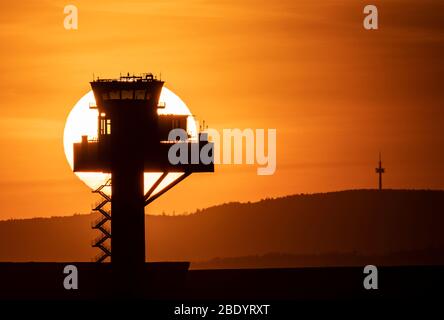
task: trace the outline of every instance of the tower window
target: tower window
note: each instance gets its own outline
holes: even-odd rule
[[[102,118],[100,120],[100,135],[107,135],[111,134],[111,121],[110,119]]]
[[[105,119],[101,118],[103,119],[100,119],[100,135],[104,135],[105,133],[106,123]]]
[[[133,94],[134,96],[134,91],[132,90],[122,90],[121,95],[122,99],[134,99]]]
[[[109,134],[107,135],[111,134],[111,121],[110,119],[106,119],[106,134]]]
[[[145,90],[135,90],[135,99],[138,100],[144,100],[145,98]]]
[[[118,90],[114,90],[116,91],[110,91],[109,94],[109,99],[116,100],[120,99],[120,91]]]

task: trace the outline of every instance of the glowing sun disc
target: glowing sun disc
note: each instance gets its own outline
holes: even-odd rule
[[[72,170],[73,168],[73,143],[81,141],[81,137],[87,135],[89,140],[97,138],[98,122],[98,113],[97,109],[91,109],[89,105],[95,105],[95,100],[93,92],[89,91],[75,104],[67,118],[64,130],[64,150],[66,158]],[[197,127],[189,109],[183,101],[177,95],[167,88],[163,87],[158,103],[166,106],[162,109],[158,109],[158,114],[169,114],[188,115],[187,125],[189,133],[193,139],[197,136]],[[104,183],[110,178],[110,174],[95,172],[76,172],[77,177],[89,187],[94,190]],[[144,173],[144,183],[145,193],[150,188],[161,175],[161,172],[151,172],[149,173]],[[182,173],[169,173],[159,186],[155,189],[154,194],[161,190],[167,185],[182,175]],[[109,194],[111,188],[105,188],[104,191]]]

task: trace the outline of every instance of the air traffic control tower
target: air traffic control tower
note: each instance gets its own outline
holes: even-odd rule
[[[159,98],[164,82],[157,79],[151,74],[140,76],[131,76],[129,74],[118,79],[97,79],[90,83],[95,97],[98,113],[98,140],[89,140],[84,135],[81,142],[74,144],[74,172],[96,172],[111,173],[111,197],[101,193],[105,198],[104,202],[111,201],[111,212],[106,211],[99,205],[98,210],[104,215],[103,219],[97,221],[95,227],[103,232],[103,236],[97,239],[94,246],[102,249],[103,253],[96,260],[100,262],[110,257],[112,267],[127,272],[135,272],[145,264],[145,206],[194,172],[214,172],[214,163],[204,164],[200,160],[191,162],[191,149],[200,150],[206,145],[212,147],[205,137],[204,133],[198,135],[198,139],[192,139],[168,141],[168,132],[173,129],[187,129],[187,116],[179,115],[158,115]],[[168,149],[175,143],[187,144],[189,158],[188,164],[171,164],[168,158]],[[144,194],[144,172],[162,172],[162,174],[146,194]],[[152,195],[154,190],[170,172],[179,172],[183,174],[157,194]],[[105,240],[111,238],[111,247],[105,245]],[[111,229],[104,226],[110,219]]]

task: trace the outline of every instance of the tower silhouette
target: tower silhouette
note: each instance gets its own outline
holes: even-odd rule
[[[128,75],[115,79],[97,79],[90,83],[95,97],[98,114],[98,136],[96,140],[89,140],[84,135],[81,142],[74,144],[74,172],[102,172],[111,174],[111,180],[106,183],[95,191],[103,196],[104,200],[95,209],[103,214],[103,219],[98,220],[93,226],[104,234],[94,242],[93,246],[100,248],[104,253],[96,260],[100,262],[110,257],[112,268],[122,274],[134,277],[140,273],[145,263],[145,206],[153,201],[194,172],[214,172],[213,162],[205,164],[195,158],[191,161],[191,150],[200,150],[205,146],[210,147],[210,154],[213,158],[213,145],[206,139],[207,135],[200,132],[197,141],[191,140],[189,136],[185,141],[168,141],[168,133],[173,129],[187,129],[187,115],[158,115],[158,108],[165,107],[159,105],[159,98],[164,82],[156,79],[151,73],[140,76]],[[168,158],[168,151],[171,146],[178,143],[185,144],[188,149],[188,163],[171,164]],[[162,172],[160,178],[153,184],[148,192],[144,195],[144,172]],[[181,173],[179,177],[153,196],[155,190],[170,172]],[[111,185],[111,197],[107,196],[101,188]],[[105,210],[104,205],[111,201],[111,213]],[[111,221],[111,230],[105,228],[106,221]],[[111,238],[111,248],[104,243]]]
[[[377,174],[379,175],[379,190],[382,190],[382,176],[384,172],[385,174],[385,168],[382,167],[381,153],[379,153],[379,166],[375,169]]]

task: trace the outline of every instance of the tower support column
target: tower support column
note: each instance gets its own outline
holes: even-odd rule
[[[143,272],[145,261],[145,239],[144,186],[144,164],[143,149],[140,144],[144,127],[143,122],[143,106],[136,105],[132,107],[132,112],[127,112],[123,105],[117,104],[111,113],[111,164],[112,186],[111,209],[112,218],[111,223],[111,262],[117,283],[116,287],[124,293],[135,293],[142,282]]]
[[[145,264],[145,223],[143,181],[143,170],[129,166],[112,171],[112,195],[111,208],[112,216],[111,225],[112,235],[111,239],[112,253],[111,262],[117,266],[139,266]]]

